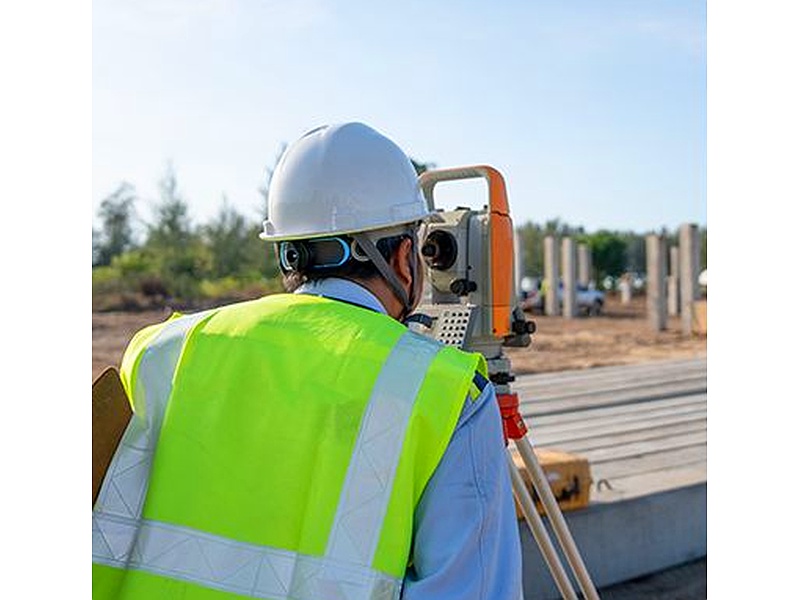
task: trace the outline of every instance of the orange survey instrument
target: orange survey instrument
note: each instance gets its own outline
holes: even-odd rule
[[[419,177],[420,187],[434,216],[426,226],[421,251],[425,263],[429,298],[408,319],[409,326],[446,344],[483,354],[487,361],[489,377],[497,394],[506,442],[513,441],[517,452],[515,457],[508,448],[508,466],[518,508],[527,522],[559,590],[564,598],[577,600],[577,595],[539,514],[541,510],[549,520],[553,531],[586,599],[595,600],[598,596],[564,519],[545,473],[527,436],[527,427],[519,411],[519,399],[509,386],[514,380],[509,359],[503,353],[503,347],[524,347],[530,344],[536,325],[526,319],[515,295],[515,253],[514,234],[504,179],[496,169],[483,165],[427,171]],[[436,209],[433,195],[434,187],[441,182],[482,177],[488,183],[489,203],[480,210],[463,207],[450,211]]]
[[[420,185],[431,210],[435,210],[433,198],[434,187],[440,182],[476,178],[483,178],[487,182],[489,194],[488,210],[478,212],[467,209],[460,209],[447,213],[441,212],[442,222],[429,226],[430,231],[444,231],[462,239],[456,239],[456,245],[464,249],[447,271],[457,281],[462,278],[477,285],[475,290],[472,285],[462,290],[480,297],[472,303],[488,307],[487,322],[488,334],[498,337],[509,335],[514,298],[514,236],[504,179],[496,169],[485,164],[465,167],[428,171],[420,176]],[[440,280],[439,288],[462,295],[445,282]],[[469,238],[476,236],[483,238],[479,244]],[[488,256],[483,252],[483,248],[489,248]],[[478,252],[470,252],[471,248]]]

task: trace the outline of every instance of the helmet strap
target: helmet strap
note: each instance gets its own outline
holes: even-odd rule
[[[411,262],[410,266],[412,278],[411,292],[411,296],[409,299],[409,306],[407,309],[407,314],[404,315],[404,320],[414,308],[419,299],[416,296],[419,259],[418,258],[419,254],[418,241],[418,237],[415,231],[411,231],[411,242],[412,246],[411,255]]]
[[[360,247],[379,271],[396,296],[403,306],[403,310],[398,320],[402,321],[410,314],[414,306],[414,297],[410,298],[400,282],[396,274],[386,261],[370,238],[364,233],[353,233],[351,235],[357,242]],[[412,295],[414,292],[416,273],[416,259],[412,263]]]

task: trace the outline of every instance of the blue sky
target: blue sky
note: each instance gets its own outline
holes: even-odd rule
[[[157,182],[170,161],[195,223],[213,218],[225,197],[248,218],[260,219],[261,199],[257,191],[281,147],[320,123],[363,120],[393,139],[415,159],[446,167],[483,163],[496,167],[505,175],[514,222],[559,219],[594,231],[603,228],[644,232],[689,221],[706,225],[706,4],[696,0],[472,2],[427,2],[379,3],[359,1],[151,0],[104,0],[93,5],[92,40],[92,180],[93,216],[101,200],[123,180],[134,184],[140,196],[139,213],[146,220],[157,197]],[[481,204],[485,192],[481,182],[437,186],[440,205]]]

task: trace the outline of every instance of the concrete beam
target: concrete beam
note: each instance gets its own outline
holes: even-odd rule
[[[698,484],[608,504],[591,504],[588,508],[564,513],[567,525],[596,588],[605,587],[672,567],[705,556],[707,552],[707,483]],[[523,558],[523,586],[525,600],[556,600],[562,598],[525,521],[519,523]],[[547,520],[545,524],[556,548],[560,550]],[[562,563],[571,576],[570,569],[562,554]]]

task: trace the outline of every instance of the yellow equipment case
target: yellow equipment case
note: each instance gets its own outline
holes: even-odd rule
[[[579,509],[588,506],[592,481],[588,459],[555,449],[539,448],[534,448],[535,454],[546,476],[559,507],[562,512]],[[542,515],[546,514],[540,500],[533,487],[530,477],[518,452],[512,447],[512,455],[514,462],[534,500],[538,512]],[[515,497],[517,517],[521,520],[525,517]]]

